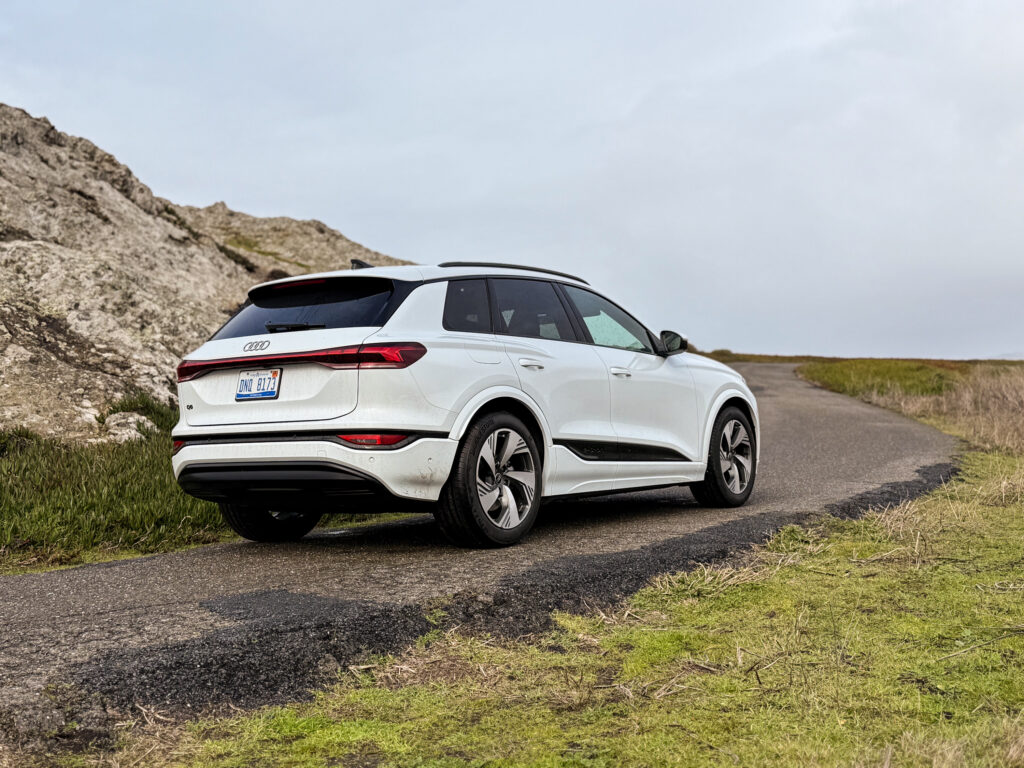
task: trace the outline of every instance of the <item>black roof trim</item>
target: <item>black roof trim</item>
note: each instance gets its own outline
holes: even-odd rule
[[[494,268],[520,270],[549,274],[571,279],[586,285],[590,284],[581,278],[570,274],[550,269],[503,263],[474,262],[466,261],[454,261],[437,264],[440,268],[446,268],[471,267]]]

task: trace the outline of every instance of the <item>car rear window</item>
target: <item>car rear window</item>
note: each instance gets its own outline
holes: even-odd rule
[[[239,310],[212,338],[220,339],[259,335],[277,332],[325,328],[376,327],[382,325],[409,291],[396,291],[396,282],[389,279],[370,277],[361,278],[341,277],[337,278],[322,278],[266,286],[250,292],[249,299]]]

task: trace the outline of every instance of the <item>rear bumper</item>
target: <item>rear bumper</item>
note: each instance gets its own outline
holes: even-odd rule
[[[335,506],[347,497],[369,495],[382,492],[383,488],[377,481],[329,463],[281,461],[271,462],[194,463],[186,467],[177,478],[181,488],[192,496],[211,501],[270,506],[289,505],[301,497],[304,506],[323,508]]]
[[[182,488],[191,495],[214,501],[257,499],[261,502],[302,496],[304,502],[322,502],[325,506],[343,501],[342,497],[383,491],[399,498],[436,502],[451,470],[459,442],[446,438],[424,437],[399,448],[388,450],[373,450],[350,448],[328,440],[251,441],[186,444],[172,459],[174,474]]]

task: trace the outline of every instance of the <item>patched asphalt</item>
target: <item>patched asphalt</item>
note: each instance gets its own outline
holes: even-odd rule
[[[108,737],[113,724],[140,705],[171,717],[299,699],[369,654],[399,651],[433,627],[426,615],[443,604],[444,624],[513,638],[545,629],[552,609],[579,611],[611,605],[640,588],[654,576],[735,555],[788,523],[804,523],[824,513],[853,516],[872,506],[898,502],[934,488],[954,471],[955,439],[921,424],[797,380],[790,365],[739,365],[758,396],[762,419],[762,457],[752,502],[737,511],[698,508],[686,489],[669,489],[547,504],[533,533],[518,546],[503,550],[460,550],[445,544],[430,516],[336,532],[318,532],[299,543],[275,546],[236,542],[172,554],[32,575],[0,577],[0,743],[81,742]]]

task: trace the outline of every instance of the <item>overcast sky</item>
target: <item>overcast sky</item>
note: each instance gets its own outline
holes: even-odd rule
[[[619,2],[174,2],[88,3],[5,0],[0,19],[0,98],[110,150],[160,196],[200,206],[221,200],[246,213],[320,219],[371,248],[420,263],[465,259],[522,262],[580,273],[631,308],[652,327],[684,331],[699,347],[765,352],[849,355],[964,357],[1024,353],[1024,7],[1018,2]]]

